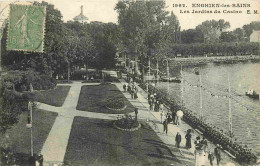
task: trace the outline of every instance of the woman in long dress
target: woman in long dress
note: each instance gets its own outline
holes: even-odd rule
[[[189,133],[189,129],[186,135],[185,134],[186,142],[186,148],[189,149],[191,148],[191,138],[192,136],[190,132]]]

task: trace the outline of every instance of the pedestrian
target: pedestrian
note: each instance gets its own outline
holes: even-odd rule
[[[185,134],[186,142],[186,148],[189,149],[191,148],[191,138],[192,136],[190,132],[192,130],[188,129],[187,132],[186,136]]]
[[[172,118],[173,124],[176,124],[175,121],[176,114],[175,111],[172,111]]]
[[[166,118],[163,123],[164,131],[163,129],[163,133],[165,130],[167,136],[168,130],[168,122]]]
[[[154,106],[154,111],[157,112],[159,111],[159,102],[160,101],[156,100]]]
[[[152,94],[150,95],[150,99],[152,103],[153,105],[154,103],[154,95]]]
[[[180,148],[181,138],[182,140],[180,133],[178,131],[175,138],[176,143],[176,147],[179,148]]]
[[[209,150],[208,159],[210,161],[210,165],[213,166],[214,156],[214,154],[210,151]]]
[[[131,88],[130,84],[128,84],[127,89],[128,92],[131,93]]]
[[[194,142],[195,146],[196,151],[197,150],[201,150],[201,141],[199,135],[197,138],[196,136],[196,141]]]
[[[37,158],[39,165],[39,166],[43,166],[43,159],[44,161],[43,156],[44,155],[40,154],[38,156],[38,160]]]
[[[159,108],[162,113],[163,111],[163,107],[164,107],[162,103],[160,103]]]
[[[124,83],[123,87],[125,93],[126,91],[126,85]]]
[[[134,110],[135,112],[135,118],[137,121],[138,109],[136,106]]]
[[[207,151],[208,144],[206,138],[204,136],[203,139],[201,141],[202,147],[205,152]]]
[[[154,105],[152,101],[152,100],[151,98],[149,104],[150,102],[150,110],[153,111],[153,106],[154,108],[153,104]]]
[[[157,98],[157,94],[155,92],[154,95],[153,95],[155,99]]]
[[[131,96],[133,100],[134,99],[134,95],[135,93],[134,88],[132,88],[131,92]]]
[[[215,157],[216,155],[217,165],[221,164],[220,163],[221,159],[221,154],[219,144],[218,143],[215,149],[214,148]]]
[[[161,119],[161,123],[163,123],[163,112],[160,112]]]
[[[183,112],[180,110],[179,109],[176,113],[177,120],[176,124],[179,125],[181,125],[181,119],[183,116]]]
[[[167,113],[167,117],[166,115],[168,123],[170,123],[171,119],[170,113],[168,111]]]

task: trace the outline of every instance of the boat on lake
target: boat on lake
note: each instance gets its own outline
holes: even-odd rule
[[[181,80],[175,77],[163,77],[162,76],[161,81],[166,82],[170,82],[181,83]]]
[[[259,99],[259,94],[257,94],[257,92],[253,90],[250,90],[246,92],[245,95],[251,98],[255,99]]]

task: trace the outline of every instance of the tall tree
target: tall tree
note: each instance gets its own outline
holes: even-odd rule
[[[192,29],[187,29],[189,30],[185,30],[181,32],[182,39],[182,43],[188,44],[193,43],[203,43],[204,41],[204,35],[200,30]]]
[[[237,41],[244,41],[244,33],[243,29],[239,28],[237,28],[232,32],[234,36],[235,36]]]
[[[219,38],[221,34],[221,32],[225,30],[230,27],[230,23],[225,21],[222,19],[221,19],[217,21],[213,19],[214,20],[208,20],[203,22],[199,25],[196,28],[196,30],[203,32],[204,36],[205,43],[206,42],[214,42],[218,41]]]
[[[92,59],[92,66],[99,70],[105,68],[113,68],[115,67],[116,59],[115,60],[117,50],[118,38],[118,27],[116,24],[112,23],[92,22],[88,25],[88,31],[91,37],[92,37],[93,43],[95,50]]]
[[[260,30],[260,21],[255,21],[253,22],[249,23],[251,24],[247,24],[243,26],[243,30],[245,31],[245,35],[249,40],[250,35],[252,34],[253,30]]]
[[[63,30],[62,51],[64,56],[64,60],[67,64],[67,78],[69,82],[70,78],[71,69],[76,60],[76,55],[78,52],[80,48],[80,40],[77,34],[66,26],[66,23]]]
[[[122,43],[130,59],[140,59],[142,65],[140,67],[144,76],[144,65],[147,66],[147,60],[162,55],[164,50],[168,50],[169,48],[166,42],[167,40],[175,42],[174,36],[173,34],[176,30],[176,23],[178,22],[176,18],[173,14],[167,18],[168,13],[165,9],[165,1],[135,1],[131,2],[127,1],[119,1],[114,9],[118,12],[118,20],[120,32]],[[167,31],[172,33],[167,35],[166,36]]]

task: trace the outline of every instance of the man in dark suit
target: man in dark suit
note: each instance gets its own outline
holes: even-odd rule
[[[134,110],[135,112],[135,118],[137,121],[138,109],[136,106]]]
[[[220,164],[221,156],[220,147],[218,143],[216,147],[214,150],[215,156],[216,156],[217,164],[218,166]]]
[[[180,146],[181,140],[182,139],[181,136],[179,132],[177,132],[175,139],[177,148],[181,147]]]
[[[164,130],[162,130],[166,132],[166,136],[167,135],[168,129],[168,122],[166,118],[163,123],[163,126]]]

